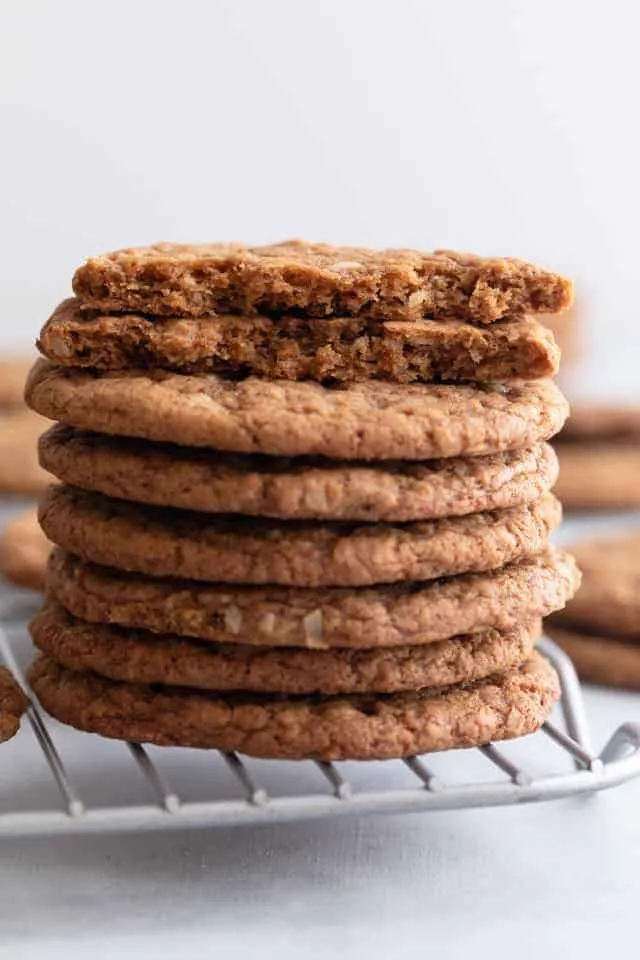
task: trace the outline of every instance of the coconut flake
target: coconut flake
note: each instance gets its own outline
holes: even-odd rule
[[[309,641],[311,646],[316,645],[322,645],[323,641],[323,614],[321,609],[316,609],[303,618],[304,627],[306,640]]]
[[[226,611],[224,617],[226,631],[237,635],[241,628],[243,620],[243,615],[241,610],[235,605],[231,605]]]

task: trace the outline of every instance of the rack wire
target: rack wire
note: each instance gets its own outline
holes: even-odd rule
[[[154,802],[106,805],[89,803],[69,772],[56,741],[56,724],[46,717],[25,681],[8,628],[24,633],[24,601],[4,600],[0,606],[0,656],[32,699],[26,718],[58,791],[59,805],[36,810],[14,809],[0,810],[0,837],[15,836],[96,833],[229,826],[283,822],[353,814],[462,809],[544,801],[588,794],[615,786],[640,775],[640,724],[627,722],[614,731],[601,753],[594,754],[580,685],[570,659],[547,638],[539,646],[558,671],[562,689],[561,707],[562,725],[548,721],[537,734],[510,743],[512,747],[535,739],[544,741],[545,770],[533,770],[492,743],[456,755],[476,753],[491,767],[494,779],[468,780],[444,778],[431,768],[438,755],[383,761],[384,773],[410,771],[411,786],[389,786],[389,776],[373,788],[358,789],[344,772],[353,765],[315,761],[316,786],[303,794],[270,795],[253,768],[259,765],[234,753],[219,753],[232,775],[239,795],[195,802],[181,797],[181,789],[169,782],[146,748],[138,743],[123,744],[121,749],[128,751]],[[567,768],[556,772],[550,755],[559,751]],[[93,737],[94,753],[99,755],[103,739],[90,734],[76,733],[77,738]],[[275,770],[282,770],[283,764],[268,760]],[[101,777],[92,764],[91,778]],[[285,761],[289,773],[297,764]]]

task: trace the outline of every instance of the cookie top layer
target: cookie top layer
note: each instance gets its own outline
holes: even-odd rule
[[[559,503],[550,493],[536,503],[481,514],[396,525],[272,521],[254,518],[211,516],[125,502],[63,486],[53,486],[42,496],[38,518],[49,540],[88,561],[154,576],[174,576],[212,582],[301,586],[357,586],[405,580],[427,580],[447,575],[491,569],[540,552],[562,518]]]
[[[40,653],[27,675],[44,709],[59,720],[83,730],[130,741],[236,751],[257,757],[290,759],[315,758],[330,761],[345,759],[383,759],[481,744],[521,736],[539,729],[559,697],[559,682],[551,665],[536,653],[520,667],[468,685],[427,689],[416,693],[359,695],[309,698],[261,696],[257,694],[222,695],[183,689],[113,682],[93,674],[67,670]]]
[[[211,372],[243,375],[252,374],[279,379],[343,382],[377,379],[404,383],[459,380],[478,381],[509,379],[535,379],[555,375],[561,354],[549,329],[530,319],[507,321],[484,327],[460,321],[383,322],[361,318],[333,318],[320,323],[306,318],[271,318],[225,315],[216,317],[159,319],[137,314],[95,315],[81,311],[77,300],[63,301],[43,328],[38,345],[44,356],[61,365],[111,370],[157,368],[189,373]]]
[[[54,550],[49,564],[47,592],[75,616],[94,623],[112,623],[166,634],[170,633],[228,644],[315,648],[401,646],[431,643],[464,633],[491,629],[510,630],[519,623],[543,617],[563,607],[579,586],[579,574],[571,556],[549,548],[536,557],[489,573],[465,575],[427,582],[354,589],[307,589],[270,586],[215,585],[183,580],[153,578],[89,564],[60,550]]]
[[[75,427],[106,433],[246,453],[260,453],[279,456],[319,455],[342,459],[431,459],[440,457],[481,455],[530,446],[556,434],[568,416],[568,404],[552,381],[481,385],[398,384],[363,382],[336,389],[309,382],[270,381],[252,377],[236,382],[214,374],[193,376],[156,371],[93,372],[57,367],[43,359],[33,367],[26,390],[29,405],[43,415]]]
[[[566,279],[523,261],[504,258],[485,258],[446,251],[430,253],[408,250],[372,250],[356,247],[342,247],[294,240],[271,245],[250,247],[238,244],[186,245],[163,243],[148,247],[124,249],[88,260],[73,276],[73,289],[85,306],[109,312],[136,311],[153,315],[196,316],[219,313],[303,314],[314,317],[362,315],[390,319],[450,316],[486,323],[526,313],[554,313],[567,307],[572,299],[572,286]]]
[[[640,634],[640,530],[636,530],[620,536],[590,540],[573,545],[571,549],[583,574],[582,585],[568,608],[553,618],[570,629],[577,627],[589,632],[637,639]]]
[[[208,512],[287,518],[381,521],[404,521],[463,515],[539,500],[557,480],[557,458],[548,444],[481,457],[438,460],[424,462],[388,461],[368,463],[306,458],[276,458],[236,455],[108,436],[56,425],[40,440],[40,463],[64,483],[123,499]]]
[[[28,706],[28,700],[8,669],[0,665],[0,742],[4,742],[14,736],[18,731],[21,718]]]
[[[43,590],[47,561],[51,547],[40,527],[37,518],[37,508],[34,506],[8,523],[0,536],[0,573],[13,583],[19,586],[37,590]]]
[[[90,671],[113,680],[221,691],[248,691],[297,695],[367,692],[385,693],[470,682],[518,666],[529,657],[541,631],[540,620],[520,625],[504,632],[493,630],[460,636],[433,644],[390,648],[313,650],[204,643],[170,635],[160,635],[113,626],[90,624],[75,618],[54,600],[48,600],[29,626],[37,647],[59,664],[75,671]]]

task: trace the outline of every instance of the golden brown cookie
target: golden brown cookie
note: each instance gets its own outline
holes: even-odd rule
[[[218,691],[247,691],[296,695],[322,693],[329,694],[368,692],[386,693],[471,682],[518,666],[530,656],[541,631],[540,620],[519,625],[506,632],[493,630],[459,636],[432,644],[390,648],[315,650],[281,647],[264,647],[207,643],[169,635],[160,635],[114,626],[90,624],[73,617],[57,601],[49,600],[32,621],[30,628],[36,646],[58,664],[75,671],[90,671],[113,680],[147,684],[160,684]]]
[[[571,415],[562,432],[562,441],[607,441],[636,439],[640,441],[640,404],[609,404],[580,402],[576,401],[571,403]]]
[[[37,446],[39,437],[50,425],[48,421],[25,408],[0,415],[0,493],[30,495],[40,493],[51,481],[51,477],[39,466]]]
[[[9,522],[0,536],[0,573],[16,585],[36,590],[43,590],[46,567],[51,545],[40,528],[37,517],[37,508],[34,506]]]
[[[8,669],[0,665],[0,743],[12,738],[18,732],[21,718],[28,706],[28,700]]]
[[[622,404],[617,405],[577,402],[572,404],[571,415],[556,442],[556,449],[562,466],[557,486],[558,494],[569,509],[583,510],[632,509],[640,505],[640,405]]]
[[[361,462],[237,455],[108,436],[55,425],[40,440],[40,461],[44,468],[66,483],[126,500],[217,513],[239,514],[279,518],[384,521],[404,521],[463,515],[540,500],[557,479],[557,459],[549,444],[482,457],[413,462]]]
[[[187,375],[155,371],[91,372],[58,367],[43,359],[34,366],[27,385],[27,402],[39,413],[74,427],[110,434],[244,453],[260,453],[280,456],[321,455],[339,459],[398,459],[421,460],[442,457],[482,455],[531,446],[554,435],[565,421],[569,406],[552,381],[481,385],[398,384],[366,381],[337,389],[310,382],[271,381],[251,377],[236,382],[213,374]]]
[[[591,635],[576,629],[565,629],[552,625],[546,625],[546,633],[570,656],[580,677],[587,682],[626,689],[640,690],[640,642],[615,639],[609,636]]]
[[[450,316],[486,324],[505,317],[537,312],[555,313],[572,303],[572,285],[565,279],[533,265],[515,259],[482,257],[445,251],[430,253],[408,250],[372,250],[292,240],[272,245],[250,247],[238,244],[185,245],[164,243],[142,248],[128,248],[90,259],[74,274],[73,290],[85,306],[109,312],[136,311],[154,315],[193,316],[221,313],[309,316],[323,318],[330,316],[361,316],[395,319]]]
[[[344,382],[378,379],[405,383],[460,380],[475,381],[542,378],[556,374],[561,353],[550,330],[531,319],[506,321],[483,327],[461,321],[422,320],[407,322],[368,320],[361,318],[333,318],[320,323],[313,319],[293,317],[272,318],[228,315],[200,318],[153,318],[137,314],[99,315],[83,314],[76,299],[62,302],[43,328],[38,345],[44,356],[61,365],[110,370],[157,368],[187,373],[253,374],[285,380],[309,379]]]
[[[284,585],[305,587],[332,586],[359,586],[405,580],[427,580],[453,574],[487,570],[539,553],[562,518],[559,503],[551,494],[532,504],[456,518],[398,524],[315,523],[311,521],[274,521],[258,518],[215,516],[131,503],[61,485],[49,487],[40,502],[39,519],[46,536],[54,543],[88,561],[153,576],[181,577],[211,582]]]
[[[9,410],[20,409],[24,408],[24,392],[27,376],[33,363],[33,358],[12,358],[0,360],[0,410],[4,413]]]
[[[634,442],[557,443],[555,447],[560,465],[560,470],[554,491],[568,510],[605,510],[632,509],[640,507],[640,437]]]
[[[395,646],[431,643],[459,634],[495,629],[504,631],[560,609],[576,591],[580,578],[571,556],[550,548],[536,557],[489,573],[458,576],[420,584],[408,583],[357,589],[324,588],[318,590],[269,586],[213,585],[191,581],[152,578],[88,564],[60,550],[54,550],[50,559],[47,584],[49,594],[79,619],[192,637],[228,644],[317,648]]]
[[[572,545],[571,550],[582,572],[582,584],[576,595],[566,609],[556,614],[554,621],[569,629],[633,639],[640,637],[640,529],[636,528],[625,534],[604,538],[599,538]]]
[[[292,759],[315,758],[330,761],[345,759],[383,759],[484,744],[532,733],[542,725],[559,697],[559,682],[551,665],[536,653],[520,667],[468,685],[431,689],[410,693],[301,698],[247,694],[223,695],[176,688],[114,682],[91,673],[72,672],[40,654],[29,670],[29,680],[44,709],[61,722],[108,737],[148,743],[237,751],[258,757]]]

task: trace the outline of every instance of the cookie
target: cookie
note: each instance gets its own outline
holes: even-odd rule
[[[312,382],[270,381],[252,377],[236,382],[214,374],[193,376],[157,371],[129,371],[100,373],[57,367],[43,359],[34,366],[27,384],[27,402],[39,413],[72,426],[104,433],[244,453],[260,453],[281,456],[320,455],[340,459],[430,459],[442,457],[482,455],[531,446],[556,434],[566,418],[569,406],[552,381],[482,385],[397,384],[368,381],[334,389]]]
[[[640,637],[640,530],[636,528],[628,533],[614,537],[595,539],[572,545],[571,550],[582,572],[582,585],[567,609],[556,615],[553,620],[568,628],[632,639]]]
[[[430,320],[403,322],[368,320],[360,318],[332,318],[323,322],[297,317],[272,318],[225,315],[212,317],[156,319],[136,314],[84,315],[75,299],[63,301],[43,328],[38,345],[44,356],[61,365],[109,370],[157,368],[188,373],[254,374],[280,379],[348,382],[376,379],[407,383],[414,381],[532,379],[555,375],[561,355],[550,330],[530,318],[481,327],[461,321],[442,322]]]
[[[530,656],[541,631],[540,620],[519,625],[506,632],[493,630],[456,637],[428,645],[365,649],[310,650],[204,643],[174,636],[160,635],[113,626],[90,624],[72,617],[56,601],[48,600],[29,626],[35,645],[58,664],[77,671],[90,671],[110,679],[135,683],[183,686],[207,690],[269,692],[296,695],[320,693],[393,692],[474,681],[518,666]]]
[[[423,462],[339,462],[320,459],[293,459],[237,455],[107,436],[56,425],[40,440],[40,463],[63,482],[125,500],[210,512],[297,519],[404,521],[463,515],[539,500],[557,480],[557,459],[551,447],[544,443],[528,449],[472,458],[455,458]]]
[[[8,669],[0,665],[0,743],[9,740],[18,732],[21,718],[28,708],[28,700]]]
[[[640,468],[640,405],[605,405],[579,402],[572,405],[571,415],[555,444],[561,466],[557,488],[558,494],[569,509],[584,510],[633,509],[640,506],[640,486],[638,479]]]
[[[15,358],[16,359],[0,360],[0,410],[4,412],[15,409],[19,410],[24,407],[24,392],[27,376],[33,363],[33,359]]]
[[[459,634],[491,630],[509,631],[520,623],[543,617],[563,607],[579,586],[579,574],[571,556],[549,548],[536,557],[489,573],[464,575],[423,583],[408,583],[357,589],[313,589],[212,585],[192,581],[148,578],[86,563],[60,550],[53,551],[48,567],[47,592],[76,617],[91,622],[113,624],[231,644],[316,648],[405,646],[432,643]]]
[[[39,436],[51,425],[48,421],[28,410],[24,409],[0,415],[0,494],[34,495],[40,493],[51,481],[51,477],[39,466],[37,446]]]
[[[321,318],[332,316],[362,316],[386,319],[411,319],[446,316],[488,323],[507,317],[538,312],[556,313],[572,303],[572,286],[568,280],[533,265],[510,258],[485,258],[446,251],[430,253],[408,250],[372,250],[292,240],[272,245],[250,247],[238,244],[183,245],[163,243],[148,247],[124,249],[88,260],[74,275],[72,287],[84,306],[108,312],[138,311],[152,315],[193,316],[221,313],[307,316]]]
[[[560,469],[555,491],[568,510],[608,510],[631,509],[640,507],[640,436],[636,442],[594,443],[557,443],[555,448],[559,459]]]
[[[55,486],[48,489],[40,502],[39,519],[46,536],[54,543],[88,561],[153,576],[181,577],[212,582],[284,585],[306,587],[331,586],[359,586],[404,580],[426,580],[458,573],[495,569],[515,560],[540,553],[561,518],[560,503],[550,494],[532,504],[457,518],[414,522],[402,525],[376,524],[360,525],[303,521],[273,521],[257,518],[214,516],[130,503],[64,486]]]
[[[587,682],[626,689],[640,690],[640,643],[631,641],[617,640],[607,636],[592,635],[583,632],[559,628],[554,625],[546,627],[546,632],[571,658],[580,677]]]
[[[571,406],[571,417],[566,423],[562,432],[562,441],[606,441],[640,439],[640,404],[604,404],[581,402],[574,402]]]
[[[37,508],[34,506],[9,522],[0,536],[0,573],[16,585],[36,590],[43,590],[46,567],[51,545],[40,528],[37,517]]]
[[[61,722],[108,737],[146,743],[236,751],[257,757],[291,759],[314,758],[329,761],[348,759],[384,759],[483,744],[517,737],[536,731],[546,719],[560,695],[558,679],[551,665],[537,653],[517,668],[468,685],[430,688],[419,692],[306,698],[278,697],[255,694],[223,695],[176,688],[114,682],[91,673],[72,672],[40,654],[29,669],[28,678],[44,709]]]

